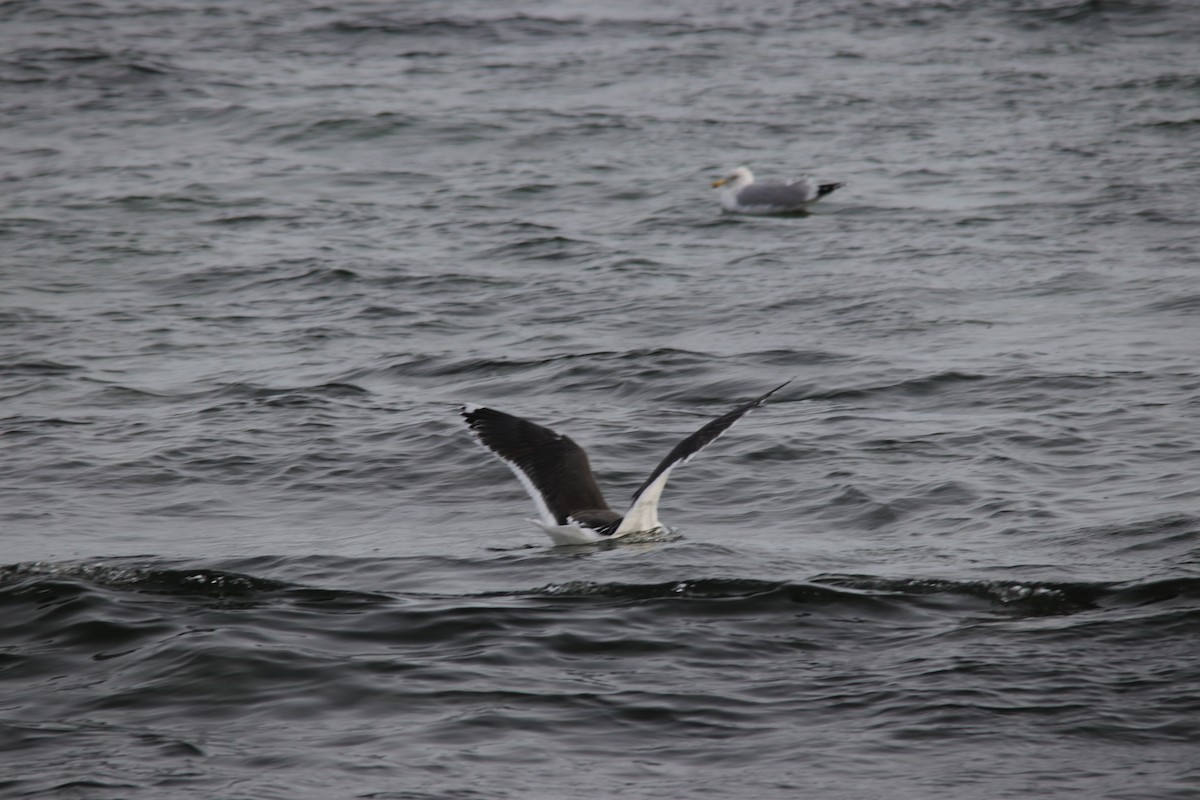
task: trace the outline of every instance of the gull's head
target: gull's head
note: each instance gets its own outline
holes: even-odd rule
[[[725,186],[729,186],[736,189],[749,184],[755,180],[753,174],[746,166],[739,166],[731,171],[723,177],[713,182],[711,187],[716,188]]]

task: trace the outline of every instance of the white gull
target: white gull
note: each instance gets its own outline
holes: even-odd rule
[[[804,211],[806,207],[842,186],[842,183],[818,184],[811,176],[792,181],[773,179],[756,180],[755,175],[746,167],[742,166],[734,169],[725,176],[711,183],[714,188],[721,188],[720,203],[725,210],[735,213],[758,215],[783,214]]]

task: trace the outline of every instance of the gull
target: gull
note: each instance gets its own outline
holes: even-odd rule
[[[657,533],[665,530],[658,517],[658,504],[670,473],[720,436],[744,415],[788,384],[785,383],[709,422],[676,445],[635,492],[628,510],[622,515],[609,508],[593,475],[585,451],[568,437],[529,421],[486,407],[465,407],[461,413],[476,439],[511,469],[534,501],[540,518],[532,521],[544,530],[557,545],[587,544],[620,538],[635,533]]]
[[[792,182],[776,179],[765,179],[757,182],[754,175],[746,166],[739,166],[711,184],[715,188],[721,188],[720,201],[723,208],[734,213],[761,215],[793,213],[803,211],[811,204],[845,184],[839,183],[818,184],[814,179],[807,177]]]

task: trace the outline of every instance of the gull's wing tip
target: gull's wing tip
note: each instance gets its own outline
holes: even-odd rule
[[[763,395],[764,399],[774,394],[794,382],[796,381],[796,377],[791,377],[780,384]]]
[[[794,377],[787,380],[770,390],[761,395],[747,404],[747,411],[755,409],[778,392],[794,382],[797,379]]]

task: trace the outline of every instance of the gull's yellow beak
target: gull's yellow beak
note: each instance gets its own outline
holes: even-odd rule
[[[727,178],[721,178],[712,182],[712,187],[715,188],[721,187],[727,183]]]

